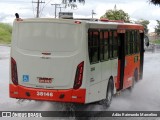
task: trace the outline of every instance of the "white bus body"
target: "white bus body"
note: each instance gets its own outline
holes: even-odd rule
[[[106,99],[106,95],[108,83],[109,79],[113,79],[114,85],[114,93],[116,93],[115,80],[118,70],[118,58],[114,59],[110,59],[105,62],[100,62],[96,64],[90,64],[88,48],[88,33],[89,29],[97,29],[99,28],[111,30],[117,30],[118,25],[119,23],[92,22],[86,21],[76,20],[54,19],[30,19],[16,20],[14,21],[12,38],[11,51],[11,58],[10,81],[10,97],[14,98],[23,99],[43,100],[64,102],[83,103],[83,104],[88,103],[94,102]]]

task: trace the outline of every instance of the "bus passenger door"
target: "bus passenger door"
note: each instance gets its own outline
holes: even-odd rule
[[[134,31],[132,30],[126,30],[124,40],[124,71],[123,75],[124,73],[123,82],[123,89],[127,88],[131,86],[132,86],[132,80],[134,68],[134,55],[135,57],[133,47]]]
[[[118,76],[117,80],[116,85],[117,90],[119,90],[123,89],[124,80],[124,76],[125,62],[125,44],[124,46],[125,38],[125,33],[120,33],[118,34],[119,44],[120,44],[118,48],[118,52],[119,50],[118,55]]]
[[[139,52],[137,48],[140,48],[138,47],[139,43],[137,39],[137,31],[133,30],[126,30],[125,37],[125,61],[124,76],[124,80],[123,89],[128,88],[132,86],[134,81],[133,82],[133,77],[135,77],[135,75],[138,75],[139,62]]]

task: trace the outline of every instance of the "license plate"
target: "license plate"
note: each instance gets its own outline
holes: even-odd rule
[[[37,96],[46,97],[53,97],[53,93],[51,92],[47,92],[37,91]]]

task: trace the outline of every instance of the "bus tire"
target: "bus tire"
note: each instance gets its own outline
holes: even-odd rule
[[[113,79],[112,78],[110,79],[109,80],[106,93],[106,98],[102,100],[99,102],[100,104],[105,106],[108,107],[110,106],[112,99],[113,95],[114,87]]]
[[[135,81],[136,83],[138,80],[138,70],[136,69],[134,73]]]

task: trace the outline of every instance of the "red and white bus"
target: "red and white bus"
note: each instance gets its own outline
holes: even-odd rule
[[[23,99],[64,102],[79,103],[85,104],[99,101],[108,105],[111,103],[112,95],[127,88],[132,88],[135,82],[141,79],[143,75],[144,43],[144,29],[141,25],[112,21],[98,20],[100,21],[57,19],[52,19],[41,18],[37,19],[18,19],[14,20],[11,49],[11,59],[9,91],[11,98]]]

